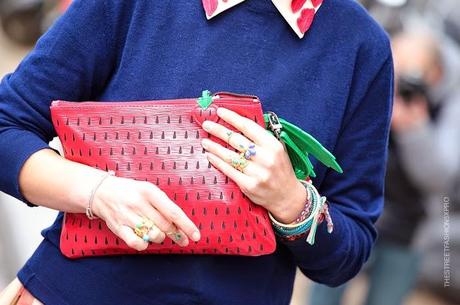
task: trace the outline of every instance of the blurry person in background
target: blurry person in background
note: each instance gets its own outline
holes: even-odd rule
[[[460,10],[457,9],[458,5],[458,0],[358,0],[369,12],[385,29],[388,33],[392,34],[403,31],[410,24],[422,21],[437,32],[446,34],[458,44],[460,44]]]
[[[44,0],[0,0],[0,16],[2,28],[6,35],[11,39],[17,43],[29,45],[33,44],[42,33],[42,21],[44,17],[43,8],[44,10]]]
[[[61,13],[67,8],[71,1],[72,0],[0,0],[0,24],[7,37],[16,43],[29,46],[34,45],[36,41],[48,28]]]
[[[437,193],[447,194],[451,191],[452,185],[460,171],[460,56],[459,49],[445,41],[440,41],[429,34],[421,32],[404,33],[396,36],[393,40],[393,47],[396,73],[399,75],[400,95],[395,98],[392,121],[392,130],[396,137],[397,143],[400,150],[404,168],[412,180],[422,187],[428,194]],[[408,90],[401,88],[411,82],[415,85],[411,87],[427,88],[420,90]]]
[[[412,181],[420,187],[426,195],[427,218],[422,224],[415,239],[416,248],[423,254],[420,276],[421,283],[456,304],[460,304],[460,274],[454,271],[460,270],[460,248],[460,86],[460,52],[457,46],[446,40],[436,40],[425,34],[415,33],[400,35],[394,39],[393,46],[395,61],[395,69],[401,73],[422,75],[429,89],[425,97],[421,96],[411,99],[412,103],[404,103],[404,99],[395,99],[392,127],[404,169]],[[431,56],[420,56],[420,50],[430,50]]]
[[[386,179],[384,212],[378,223],[379,237],[371,259],[367,267],[369,278],[369,288],[365,305],[395,305],[402,304],[414,286],[420,269],[428,270],[423,280],[432,286],[443,286],[442,223],[439,213],[443,207],[442,198],[448,197],[453,210],[458,207],[455,191],[459,189],[460,164],[460,61],[454,45],[436,40],[430,33],[409,31],[396,35],[393,39],[392,44],[395,67],[396,89]],[[334,289],[318,284],[312,284],[310,305],[340,305],[346,284]],[[443,292],[455,295],[460,295],[458,288],[454,287],[454,282],[459,283],[458,279],[451,278],[450,287]],[[451,232],[451,258],[455,257],[453,244],[459,245],[452,237],[457,233]],[[453,230],[460,222],[451,215],[450,226]],[[423,221],[427,215],[437,225],[429,225]],[[459,267],[451,260],[452,275]],[[436,197],[437,201],[432,203],[431,197]],[[421,244],[418,248],[413,244]]]

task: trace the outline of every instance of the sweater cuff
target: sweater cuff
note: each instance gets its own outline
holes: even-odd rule
[[[334,230],[330,235],[327,231],[327,225],[325,221],[318,225],[315,244],[311,245],[306,242],[307,236],[297,240],[292,241],[278,240],[278,242],[287,247],[294,257],[297,264],[304,274],[314,281],[331,286],[337,286],[342,284],[355,275],[359,270],[361,265],[353,262],[354,256],[359,254],[358,247],[352,251],[350,245],[352,241],[359,244],[359,240],[353,241],[353,235],[345,216],[335,209],[330,209],[334,223]]]
[[[6,193],[10,195],[32,207],[36,206],[27,200],[20,191],[19,186],[19,174],[24,164],[31,155],[38,151],[46,148],[51,149],[48,144],[34,133],[26,130],[10,129],[1,134],[0,148],[1,158],[2,175],[0,175],[0,185],[2,190]]]

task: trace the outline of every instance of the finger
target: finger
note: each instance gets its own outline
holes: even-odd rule
[[[159,244],[163,242],[166,237],[166,234],[162,231],[155,225],[151,228],[151,229],[148,234],[149,236],[149,241],[154,243],[158,243]]]
[[[217,156],[213,154],[208,152],[206,155],[209,161],[213,165],[223,173],[235,182],[242,190],[247,189],[252,183],[252,178],[236,169],[232,166]]]
[[[223,107],[218,107],[217,112],[218,116],[241,132],[247,137],[255,143],[261,146],[269,144],[273,141],[276,141],[276,138],[273,138],[265,129],[255,122],[247,118],[240,115],[235,112]]]
[[[120,224],[126,226],[130,227],[133,231],[133,233],[136,227],[142,226],[145,219],[145,218],[141,216],[130,210],[127,210],[122,213],[123,217],[123,219]]]
[[[142,216],[138,215],[129,212],[125,214],[127,221],[125,221],[125,225],[131,228],[135,235],[141,239],[142,239],[144,243],[152,242],[161,243],[165,238],[165,233],[160,230],[156,225],[155,220],[163,218],[157,213],[142,213],[141,212]],[[170,227],[169,226],[166,228],[175,228],[174,226]],[[151,226],[150,231],[147,227]],[[138,235],[139,232],[142,235]],[[137,230],[140,231],[140,232],[135,231]]]
[[[250,153],[248,158],[259,163],[263,163],[267,162],[265,156],[268,154],[261,154],[257,153],[261,150],[261,147],[253,143],[243,135],[234,132],[220,124],[215,123],[210,121],[206,121],[203,125],[209,133],[225,141],[231,146],[241,152]],[[206,138],[202,140],[202,144],[205,143],[209,143],[206,141],[212,141]],[[261,155],[263,157],[258,157]]]
[[[117,228],[115,233],[121,238],[122,238],[129,247],[134,249],[138,251],[142,251],[146,249],[148,247],[148,243],[147,243],[141,238],[136,235],[131,227],[124,225],[122,225]]]
[[[142,206],[140,209],[141,214],[152,220],[155,225],[163,232],[172,232],[176,230],[177,230],[176,226],[169,220],[162,215],[149,203],[147,204]]]
[[[240,160],[240,154],[233,152],[235,151],[230,150],[215,142],[208,139],[203,139],[202,144],[205,150],[215,155],[227,163],[231,164],[233,160]],[[256,158],[255,160],[247,161],[248,165],[243,169],[244,174],[251,176],[255,176],[260,169],[256,162]]]
[[[203,128],[209,133],[229,144],[231,146],[240,151],[244,151],[251,144],[252,144],[250,140],[243,135],[236,132],[234,132],[222,125],[211,121],[205,121],[203,124]]]
[[[167,234],[165,235],[168,237],[180,246],[184,247],[189,245],[189,239],[187,238],[186,237],[185,233],[181,230],[175,230],[177,231],[165,233]]]
[[[143,215],[149,215],[149,217],[154,223],[163,233],[163,241],[165,237],[167,237],[180,246],[185,246],[189,244],[189,242],[186,234],[181,231],[177,229],[176,225],[165,217],[151,205],[144,205],[141,209]],[[160,239],[160,237],[157,238]]]
[[[200,233],[198,229],[195,225],[187,216],[181,208],[168,198],[166,194],[158,189],[149,188],[147,192],[147,196],[149,200],[153,207],[159,211],[162,215],[176,226],[178,230],[184,232],[184,238],[190,238],[195,241],[198,241],[201,237]],[[167,234],[171,232],[165,232]]]
[[[145,250],[149,244],[135,233],[134,229],[138,224],[142,223],[142,217],[139,216],[134,212],[123,207],[118,216],[107,217],[105,220],[108,227],[112,232],[123,240],[129,247],[139,251]]]

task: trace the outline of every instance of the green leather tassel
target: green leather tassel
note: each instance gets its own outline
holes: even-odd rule
[[[342,169],[336,161],[335,157],[314,138],[309,134],[293,124],[281,118],[278,118],[275,113],[269,112],[264,115],[265,124],[267,129],[285,143],[285,145],[296,175],[297,179],[304,179],[307,177],[316,177],[311,161],[309,159],[309,154],[312,154],[315,158],[328,167],[340,173],[344,173]]]

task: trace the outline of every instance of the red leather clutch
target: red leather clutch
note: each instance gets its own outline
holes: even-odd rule
[[[85,214],[65,214],[60,241],[61,252],[67,257],[74,258],[89,256],[128,254],[213,254],[256,256],[273,253],[276,247],[275,237],[266,210],[252,203],[240,190],[236,184],[208,162],[200,143],[202,138],[207,137],[231,149],[227,144],[204,131],[201,126],[203,121],[210,120],[218,122],[235,131],[233,127],[220,120],[216,113],[217,107],[223,106],[253,120],[265,128],[261,103],[257,97],[220,93],[214,95],[212,104],[205,110],[197,104],[197,99],[162,100],[134,102],[77,102],[55,101],[51,107],[52,122],[61,141],[67,159],[105,170],[114,170],[117,176],[152,182],[164,191],[190,218],[199,227],[202,237],[199,242],[192,242],[186,247],[179,247],[167,238],[162,244],[150,244],[146,251],[139,252],[130,248],[109,229],[101,219],[89,220]]]

